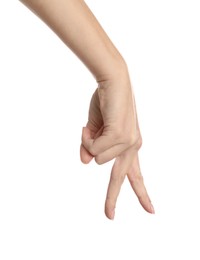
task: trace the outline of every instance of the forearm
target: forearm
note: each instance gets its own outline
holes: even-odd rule
[[[124,61],[120,54],[110,40],[92,13],[83,0],[19,0],[23,3],[42,19],[83,62],[95,77],[97,81],[102,81],[125,69],[126,71],[126,66]]]

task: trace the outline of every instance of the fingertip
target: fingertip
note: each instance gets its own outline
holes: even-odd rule
[[[108,211],[110,210],[105,210],[105,214],[108,219],[110,220],[114,220],[115,214],[115,210],[112,210]]]
[[[99,156],[95,156],[95,162],[99,165],[101,165],[105,163],[104,160],[103,162]]]
[[[82,163],[84,164],[88,164],[93,158],[93,157],[85,148],[81,143],[80,150],[80,158]]]
[[[114,204],[109,202],[110,201],[106,199],[105,205],[105,209],[104,209],[106,217],[111,220],[114,220],[115,214],[115,206]]]
[[[150,208],[150,212],[151,214],[155,214],[155,210],[153,205],[151,203]]]
[[[144,209],[146,211],[151,214],[155,214],[155,210],[151,202],[152,201],[145,202],[140,199],[139,198],[140,203]]]
[[[113,220],[114,220],[115,214],[115,210],[112,210],[110,213],[110,219]]]
[[[83,127],[82,130],[82,144],[84,147],[88,152],[89,153],[92,155],[93,154],[92,151],[92,146],[94,141],[92,137],[92,134],[89,128],[85,127]]]
[[[92,158],[88,159],[83,158],[85,159],[81,158],[81,162],[84,164],[89,164],[91,162]]]

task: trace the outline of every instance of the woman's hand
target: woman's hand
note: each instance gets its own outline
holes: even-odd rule
[[[144,209],[150,213],[154,213],[154,210],[146,190],[141,173],[138,156],[138,151],[142,144],[142,139],[139,128],[135,103],[128,74],[128,72],[122,72],[124,73],[118,74],[116,78],[104,81],[100,81],[98,87],[92,97],[90,105],[88,122],[82,133],[82,141],[80,153],[82,162],[85,163],[89,163],[93,157],[98,164],[102,164],[116,158],[111,172],[110,182],[108,188],[105,205],[105,213],[108,218],[113,219],[115,211],[116,201],[120,191],[121,186],[127,174],[127,176],[132,187]]]
[[[112,171],[106,199],[105,210],[107,216],[112,219],[114,216],[114,209],[121,185],[126,175],[127,175],[131,184],[143,207],[149,212],[154,212],[142,180],[138,158],[138,151],[141,146],[142,141],[139,129],[134,99],[132,93],[128,72],[122,56],[107,35],[85,2],[81,0],[19,0],[22,2],[48,25],[60,38],[79,58],[91,72],[99,85],[92,98],[89,113],[89,119],[87,125],[83,129],[81,151],[81,161],[88,164],[94,156],[97,163],[100,164],[107,162],[114,158],[116,158]]]

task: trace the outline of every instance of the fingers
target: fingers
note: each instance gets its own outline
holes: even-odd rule
[[[138,153],[133,150],[129,149],[117,158],[113,166],[112,170],[106,198],[105,205],[105,212],[106,216],[110,219],[114,219],[116,203],[122,185],[124,181],[126,175],[127,175],[131,185],[143,208],[148,212],[154,214],[155,212],[144,184],[142,175],[141,175],[139,163]],[[134,156],[131,158],[131,154]]]
[[[127,149],[127,145],[123,144],[118,144],[120,145],[116,145],[105,151],[104,152],[99,154],[100,155],[95,156],[95,160],[97,164],[103,164],[115,158],[120,154],[126,150]]]
[[[114,135],[108,136],[104,135],[103,131],[103,127],[99,130],[97,134],[92,138],[86,133],[89,131],[87,127],[83,128],[82,140],[82,144],[89,153],[95,157],[95,160],[98,164],[102,164],[107,162],[119,156],[120,155],[129,148],[130,148],[136,151],[140,149],[141,145],[141,138],[139,133],[138,136],[137,136],[132,140],[127,141],[126,138],[123,142],[114,137]]]
[[[114,146],[96,156],[95,155],[95,160],[98,164],[102,164],[107,162],[119,156],[120,155],[125,154],[123,155],[127,154],[126,151],[128,150],[132,152],[128,155],[126,155],[130,157],[131,160],[132,158],[131,154],[132,155],[137,152],[140,148],[142,144],[142,142],[141,138],[138,138],[138,140],[132,146],[128,148],[128,147],[127,143],[124,143],[118,144]]]
[[[101,135],[97,138],[93,138],[88,136],[87,133],[88,129],[89,128],[85,127],[83,129],[82,139],[82,143],[85,148],[94,156],[95,156],[103,152],[113,146],[116,142],[112,137],[104,135]]]
[[[138,153],[137,153],[133,159],[132,167],[130,169],[127,175],[130,183],[140,203],[145,210],[150,213],[154,214],[155,212],[155,211],[150,199],[144,184],[143,178],[141,174],[139,162]]]
[[[108,187],[106,199],[105,204],[105,212],[106,216],[110,219],[114,219],[116,203],[120,190],[125,178],[127,171],[127,162],[120,157],[116,158],[116,159],[111,172],[110,181]]]
[[[80,149],[80,157],[82,162],[86,164],[87,164],[92,160],[94,156],[82,145],[84,144],[81,144]],[[83,135],[85,139],[87,139],[96,138],[101,135],[102,131],[103,128],[100,128],[99,131],[97,131],[96,135],[95,133],[91,131],[89,127],[86,127],[84,128],[83,129],[82,137]]]

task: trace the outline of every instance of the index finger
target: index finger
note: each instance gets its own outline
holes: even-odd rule
[[[123,183],[129,167],[128,158],[124,156],[120,156],[116,158],[116,159],[111,172],[110,181],[108,187],[106,199],[105,204],[105,212],[106,216],[110,219],[114,219],[116,203],[121,187]]]

